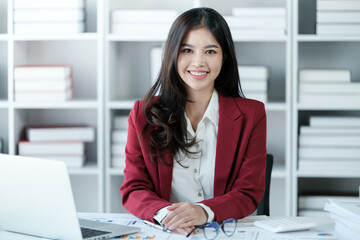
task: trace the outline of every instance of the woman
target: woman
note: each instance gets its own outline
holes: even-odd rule
[[[205,8],[195,8],[181,14],[172,25],[165,45],[162,66],[157,81],[147,94],[144,100],[136,102],[129,116],[128,140],[126,147],[126,167],[124,171],[125,178],[121,190],[123,205],[128,211],[141,218],[163,224],[166,228],[176,232],[186,234],[196,226],[211,221],[222,221],[230,217],[242,218],[254,212],[263,195],[265,186],[264,182],[266,151],[266,115],[263,103],[244,98],[241,89],[234,46],[229,28],[222,16],[213,9]],[[159,90],[159,96],[154,96]]]

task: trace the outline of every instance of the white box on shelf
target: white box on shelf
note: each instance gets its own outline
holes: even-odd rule
[[[85,10],[83,9],[59,9],[53,8],[55,9],[15,9],[14,12],[14,23],[29,22],[52,22],[83,21],[85,20]]]
[[[63,162],[70,168],[76,168],[83,167],[85,164],[86,156],[84,155],[63,155],[65,154],[57,155],[34,155],[30,154],[32,155],[22,155],[36,158],[40,158],[50,160],[62,161]]]
[[[116,129],[120,129],[127,130],[128,128],[128,116],[115,116],[114,119],[114,128]]]
[[[300,135],[299,138],[299,145],[300,147],[305,146],[312,147],[316,146],[331,147],[329,146],[338,147],[360,147],[360,136],[334,136],[328,135],[324,136],[306,135]]]
[[[71,100],[73,97],[73,88],[69,88],[63,91],[62,90],[58,91],[16,91],[14,94],[14,98],[16,102],[61,102]]]
[[[85,143],[83,142],[48,142],[36,142],[24,141],[20,141],[18,145],[19,149],[19,155],[28,155],[26,156],[35,155],[83,155],[85,152]]]
[[[299,81],[304,82],[325,82],[351,82],[351,74],[350,70],[346,70],[342,69],[343,70],[337,69],[303,69],[299,70]]]
[[[95,140],[95,131],[94,127],[89,126],[85,125],[81,125],[61,126],[56,125],[52,126],[26,126],[26,134],[28,139],[33,142],[38,141],[36,142],[43,141],[76,141],[91,142]]]
[[[360,24],[345,24],[347,23],[341,24],[336,24],[318,23],[316,27],[316,33],[320,35],[359,35],[360,33]]]
[[[344,127],[348,128],[355,127],[360,127],[360,117],[350,116],[349,117],[345,116],[310,116],[309,120],[310,126],[325,127]]]
[[[349,127],[343,126],[337,127],[315,126],[317,127],[311,126],[300,126],[300,135],[332,135],[336,134],[341,135],[360,135],[360,127]]]
[[[126,143],[127,141],[127,131],[122,129],[123,130],[116,130],[116,129],[112,131],[112,142],[117,143]]]
[[[42,22],[36,23],[32,22],[30,23],[26,22],[26,23],[23,22],[14,24],[14,33],[17,34],[46,34],[53,33],[72,34],[85,32],[85,23],[82,21],[73,21],[71,22]]]
[[[317,15],[316,15],[318,24],[319,23],[360,23],[360,10],[358,11],[349,11],[351,12],[343,11],[317,11]]]
[[[18,65],[20,66],[15,66],[14,71],[14,79],[17,80],[55,80],[60,79],[71,78],[72,76],[72,67],[69,65]]]
[[[47,80],[43,79],[38,80],[30,79],[19,79],[14,81],[14,88],[15,92],[28,91],[46,91],[44,92],[51,91],[66,91],[64,90],[69,89],[73,86],[71,78],[67,77],[68,78],[60,79],[51,79]]]
[[[345,0],[347,1],[341,0],[317,0],[316,5],[317,10],[332,10],[339,11],[346,10],[353,11],[360,10],[360,1],[356,0]]]
[[[56,8],[60,9],[65,8],[85,8],[85,1],[83,0],[62,0],[58,1],[38,0],[30,0],[32,1],[24,0],[13,0],[14,8],[15,9],[47,9]]]
[[[235,16],[242,16],[240,17],[247,16],[251,16],[255,17],[262,16],[286,16],[286,8],[280,7],[244,7],[238,8],[238,7],[232,9],[232,14]]]

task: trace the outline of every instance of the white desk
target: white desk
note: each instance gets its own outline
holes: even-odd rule
[[[314,218],[318,225],[317,227],[311,230],[287,233],[274,234],[264,230],[262,230],[252,226],[251,221],[240,220],[238,224],[237,230],[233,237],[227,237],[221,232],[215,240],[230,240],[234,239],[251,240],[273,239],[280,240],[300,239],[323,240],[348,240],[335,235],[332,230],[333,228],[333,221],[329,218],[322,217],[320,218]],[[201,232],[194,236],[193,237],[185,238],[185,236],[171,233],[171,234],[143,225],[142,220],[137,218],[133,215],[127,214],[87,213],[79,213],[79,217],[90,219],[95,219],[99,221],[107,221],[119,224],[128,225],[141,226],[142,231],[136,234],[130,235],[126,237],[122,237],[121,239],[149,239],[158,240],[156,239],[165,240],[183,240],[187,239],[192,240],[205,240]],[[34,240],[45,239],[24,235],[4,231],[0,231],[0,240]]]

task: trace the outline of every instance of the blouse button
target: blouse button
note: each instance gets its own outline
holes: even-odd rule
[[[201,197],[202,195],[201,191],[200,193],[199,191],[198,196]]]
[[[199,171],[196,169],[194,169],[194,173],[197,173]]]

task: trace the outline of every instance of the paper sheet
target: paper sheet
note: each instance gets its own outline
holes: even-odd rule
[[[278,233],[276,234],[253,226],[253,222],[265,218],[263,217],[255,216],[242,219],[238,221],[237,228],[233,236],[228,237],[220,230],[219,234],[215,240],[230,240],[234,239],[249,240],[291,240],[295,239],[308,240],[341,240],[336,237],[330,232],[324,232],[316,230],[299,231],[284,233]],[[187,238],[183,235],[172,233],[166,233],[148,226],[144,224],[142,220],[130,214],[93,213],[78,213],[79,217],[93,220],[110,222],[123,225],[129,225],[142,228],[141,232],[116,238],[119,239],[135,239],[142,240],[146,239],[161,240],[206,240],[201,230],[198,230],[196,234]]]

